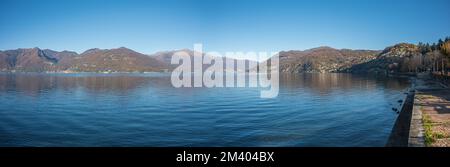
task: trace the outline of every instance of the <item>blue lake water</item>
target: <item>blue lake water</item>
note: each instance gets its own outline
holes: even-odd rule
[[[401,106],[397,101],[405,97],[404,93],[409,86],[409,80],[400,78],[373,77],[344,74],[293,74],[280,76],[280,88],[279,97],[272,99],[261,99],[259,88],[173,88],[170,82],[170,74],[159,73],[143,74],[12,74],[2,73],[0,77],[0,146],[384,146],[398,114],[391,109]]]

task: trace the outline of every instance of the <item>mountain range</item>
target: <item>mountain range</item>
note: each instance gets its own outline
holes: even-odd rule
[[[185,51],[192,59],[194,52],[188,49],[160,52],[150,55],[143,54],[124,47],[112,49],[90,49],[80,54],[70,51],[62,51],[60,52],[47,49],[34,48],[0,51],[0,71],[7,72],[92,72],[151,72],[170,71],[174,69],[177,65],[170,64],[171,58],[174,53],[178,51]],[[279,52],[280,68],[280,72],[289,73],[316,72],[322,73],[327,72],[375,72],[402,71],[405,59],[409,59],[421,53],[416,45],[410,44],[402,43],[387,48],[383,50],[362,50],[336,49],[325,46],[301,51],[297,50],[285,51]],[[245,61],[246,66],[249,66],[249,60],[234,60],[235,62],[240,61]],[[245,69],[234,68],[239,71]],[[204,65],[203,69],[209,66]],[[210,56],[204,54],[201,56]],[[250,69],[254,67],[247,67]]]

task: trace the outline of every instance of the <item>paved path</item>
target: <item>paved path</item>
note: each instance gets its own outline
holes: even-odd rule
[[[437,147],[450,147],[450,89],[444,85],[437,82],[432,79],[427,75],[419,75],[415,83],[416,92],[415,94],[410,134],[410,146],[421,146],[420,143],[426,141],[426,146]]]

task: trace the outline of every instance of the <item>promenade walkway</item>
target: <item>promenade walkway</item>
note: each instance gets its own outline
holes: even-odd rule
[[[435,81],[429,75],[423,74],[419,74],[415,83],[416,92],[415,93],[409,140],[409,146],[416,147],[426,146],[433,147],[450,147],[450,90],[447,86]]]

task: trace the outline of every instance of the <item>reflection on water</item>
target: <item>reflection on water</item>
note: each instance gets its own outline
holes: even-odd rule
[[[93,74],[73,74],[68,76],[60,74],[32,74],[10,75],[3,74],[0,78],[0,91],[13,90],[23,92],[28,95],[38,95],[38,93],[44,90],[58,89],[67,90],[79,88],[83,88],[95,92],[110,91],[128,93],[126,92],[135,89],[143,84],[146,84],[150,86],[156,86],[161,87],[166,86],[170,86],[169,80],[160,79],[160,77],[146,77],[128,74],[102,75],[97,76]]]
[[[396,90],[403,89],[408,81],[403,79],[397,79],[389,78],[382,76],[374,77],[370,77],[359,75],[353,75],[340,73],[326,74],[319,73],[317,74],[304,74],[298,75],[286,74],[282,74],[280,77],[282,87],[295,89],[300,88],[307,88],[320,94],[327,94],[337,89],[342,90],[348,90],[353,89],[356,87],[363,87],[368,90],[372,89],[376,89],[377,86],[382,86],[387,89],[391,89]]]
[[[173,88],[170,83],[170,74],[157,73],[145,74],[7,74],[0,74],[0,146],[383,146],[386,141],[397,115],[390,109],[398,106],[396,101],[404,97],[403,93],[409,85],[407,79],[360,76],[345,74],[318,74],[280,75],[280,95],[273,99],[260,99],[258,88]]]

